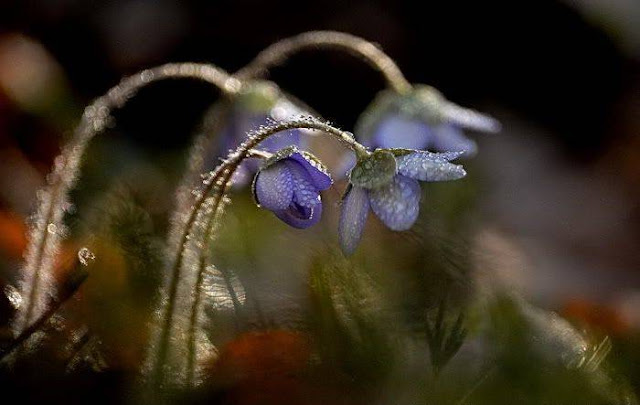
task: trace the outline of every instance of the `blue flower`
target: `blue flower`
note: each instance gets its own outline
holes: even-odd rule
[[[207,155],[209,160],[205,163],[214,166],[218,158],[224,156],[226,152],[235,148],[246,139],[247,133],[273,121],[279,121],[302,115],[310,114],[284,96],[275,84],[264,81],[256,81],[246,85],[232,100],[226,100],[226,104],[221,105],[218,111],[212,112],[224,115],[224,124],[217,136],[218,142],[213,142]],[[274,135],[260,144],[257,149],[273,153],[283,148],[294,145],[304,148],[305,144],[304,129],[291,129]],[[234,184],[243,185],[247,183],[252,174],[259,168],[255,161],[245,161],[238,169],[234,177]]]
[[[252,189],[257,204],[261,207],[272,211],[279,218],[286,223],[296,228],[308,228],[319,221],[322,213],[321,191],[331,187],[332,180],[321,162],[312,155],[295,147],[291,146],[280,151],[266,161],[264,165],[255,176]]]
[[[493,118],[459,106],[447,100],[434,88],[424,85],[416,85],[412,91],[407,94],[399,94],[389,90],[381,92],[361,116],[355,128],[355,133],[362,143],[372,148],[402,148],[428,150],[439,152],[462,151],[465,157],[473,156],[477,151],[477,145],[473,140],[465,136],[462,130],[464,128],[487,132],[497,132],[501,125]]]
[[[343,252],[348,255],[354,252],[361,238],[367,217],[370,210],[389,228],[396,231],[407,230],[414,224],[418,216],[421,196],[421,190],[418,181],[434,182],[460,179],[467,174],[461,166],[449,162],[461,156],[462,152],[435,153],[424,151],[401,149],[377,149],[369,158],[358,162],[350,173],[350,185],[343,199],[339,225],[339,240]]]

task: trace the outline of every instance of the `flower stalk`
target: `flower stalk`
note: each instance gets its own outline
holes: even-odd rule
[[[231,183],[234,173],[245,159],[255,155],[254,148],[270,137],[282,131],[293,129],[304,129],[317,130],[333,136],[359,156],[368,156],[370,152],[362,145],[357,142],[349,132],[343,131],[313,117],[302,117],[294,120],[277,122],[263,127],[248,135],[247,139],[231,152],[223,162],[205,176],[199,189],[192,193],[195,197],[189,213],[181,227],[178,249],[168,272],[170,278],[165,286],[166,296],[161,298],[162,306],[154,335],[156,336],[145,370],[153,387],[161,387],[173,384],[190,386],[194,384],[195,369],[197,365],[197,347],[198,321],[201,303],[202,285],[209,258],[205,255],[203,247],[215,237],[215,230],[220,221],[223,208],[227,201],[226,194]],[[172,353],[172,346],[175,351],[183,343],[188,348],[183,356],[178,353]],[[180,308],[188,312],[186,321],[181,319],[184,314],[177,314],[180,300]],[[196,274],[188,274],[184,267],[192,267],[197,269]],[[188,342],[179,342],[186,336]]]
[[[69,200],[69,192],[76,184],[83,155],[90,141],[111,123],[110,114],[113,109],[120,108],[140,89],[154,82],[167,79],[189,78],[201,80],[213,84],[225,93],[232,94],[238,90],[238,81],[222,70],[212,65],[189,63],[172,63],[141,71],[124,79],[105,94],[95,100],[86,108],[70,142],[63,148],[62,152],[55,160],[53,171],[48,177],[48,185],[38,193],[38,202],[33,224],[29,231],[29,238],[19,289],[24,301],[12,324],[12,329],[16,335],[20,334],[47,311],[48,303],[57,293],[51,272],[65,234],[64,217],[71,204]]]
[[[390,88],[399,93],[406,93],[411,90],[412,86],[406,79],[395,62],[375,44],[353,35],[332,31],[312,31],[281,40],[263,50],[254,60],[234,74],[237,79],[242,80],[256,79],[264,76],[271,67],[281,64],[293,54],[310,49],[326,49],[343,51],[360,58],[373,68],[381,73]]]
[[[366,187],[367,201],[371,200],[371,207],[386,225],[394,230],[404,230],[409,228],[417,218],[419,197],[419,186],[416,180],[429,181],[453,180],[466,175],[461,167],[447,162],[460,154],[434,154],[427,152],[407,150],[378,150],[370,152],[353,138],[352,134],[338,129],[313,117],[303,117],[295,120],[277,122],[250,133],[245,141],[227,156],[225,160],[205,177],[199,189],[193,193],[195,199],[181,232],[180,243],[169,274],[168,295],[164,298],[156,344],[152,345],[151,363],[146,372],[150,373],[152,386],[164,387],[171,381],[178,386],[194,386],[198,363],[199,345],[207,344],[206,338],[200,338],[199,318],[204,277],[210,258],[204,246],[213,240],[225,205],[228,201],[226,194],[232,182],[234,173],[245,159],[256,155],[253,151],[260,143],[279,132],[296,128],[319,130],[336,138],[357,154],[359,175],[351,178],[352,193]],[[273,166],[282,165],[278,169],[287,170],[292,165],[299,165],[298,159],[303,158],[294,147],[268,158]],[[366,216],[360,215],[362,209],[356,208],[357,217],[362,219],[353,231],[344,253],[352,253],[360,238]],[[315,204],[312,191],[304,186],[298,192],[296,204]],[[344,232],[356,226],[351,224],[352,219],[342,215],[340,228],[341,240],[344,249]],[[286,198],[277,203],[277,195],[262,194],[271,199],[272,210],[281,203],[289,204]],[[274,211],[282,220],[295,227],[306,227],[298,217],[291,222]],[[384,174],[385,182],[372,181]],[[185,353],[180,354],[181,347],[186,347]],[[325,178],[319,181],[327,187]],[[215,349],[209,344],[209,354]],[[314,181],[309,177],[300,181]],[[327,176],[319,170],[318,176]],[[260,158],[267,156],[259,153]]]
[[[212,344],[200,351],[201,343],[207,340],[200,326],[200,319],[206,270],[210,267],[210,253],[206,247],[214,238],[225,206],[228,202],[227,193],[241,164],[248,158],[271,159],[272,153],[254,149],[278,132],[297,129],[316,130],[329,134],[353,151],[358,165],[352,174],[348,204],[352,206],[355,220],[349,216],[341,218],[343,251],[350,253],[358,243],[369,207],[392,229],[401,230],[413,224],[418,211],[419,189],[416,180],[433,181],[453,179],[452,168],[446,156],[407,155],[413,152],[370,151],[350,134],[312,117],[303,117],[287,121],[271,122],[253,132],[217,167],[203,177],[202,184],[188,194],[179,189],[176,213],[174,217],[167,263],[167,270],[153,329],[152,342],[143,373],[153,387],[179,387],[195,385],[199,352],[215,352]],[[229,100],[248,88],[247,84],[295,53],[308,49],[329,49],[340,50],[359,57],[383,75],[391,92],[401,96],[411,93],[413,89],[393,60],[372,43],[352,35],[328,31],[318,31],[299,35],[279,42],[264,50],[255,60],[232,76],[212,65],[190,63],[168,64],[145,70],[125,79],[87,107],[71,141],[56,160],[47,188],[40,193],[35,223],[32,228],[20,290],[25,302],[12,325],[17,336],[39,320],[56,294],[50,272],[65,234],[63,220],[70,204],[68,193],[76,184],[82,157],[91,139],[111,124],[111,110],[122,107],[139,89],[153,82],[166,79],[189,78],[201,80],[216,85]],[[281,162],[276,174],[290,177],[311,187],[307,189],[299,185],[288,193],[298,192],[283,209],[277,202],[270,210],[291,225],[304,228],[315,222],[304,222],[303,210],[313,208],[320,200],[319,193],[325,186],[316,184],[312,173],[304,173],[304,164],[292,158],[290,162]],[[193,159],[188,170],[199,172],[202,159]],[[431,179],[436,166],[445,176],[441,179]],[[413,209],[411,218],[405,215],[407,205]],[[283,218],[283,212],[293,216],[291,222]],[[201,144],[199,138],[194,149],[197,155]],[[188,188],[193,184],[191,176],[187,176]],[[422,172],[415,168],[415,163],[423,166]],[[309,192],[308,200],[304,200],[303,192]],[[366,169],[368,164],[373,164],[375,170]],[[381,168],[375,169],[379,157]],[[398,174],[396,169],[407,173]]]

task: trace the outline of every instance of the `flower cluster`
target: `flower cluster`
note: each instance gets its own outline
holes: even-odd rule
[[[348,255],[354,252],[361,238],[365,223],[370,209],[389,228],[396,231],[408,230],[414,224],[418,216],[421,197],[421,189],[418,181],[430,182],[454,180],[464,177],[466,173],[463,167],[449,162],[462,155],[462,152],[435,153],[420,150],[398,149],[377,149],[368,158],[357,163],[350,173],[350,185],[343,199],[339,228],[339,237],[342,250]]]
[[[412,90],[404,94],[387,90],[381,92],[361,116],[354,131],[363,144],[373,148],[390,148],[397,147],[441,152],[462,151],[467,158],[477,153],[477,145],[473,140],[465,136],[462,129],[470,129],[487,132],[497,132],[501,125],[494,119],[472,110],[461,107],[445,99],[441,93],[432,87],[425,85],[416,85]]]
[[[370,209],[390,229],[400,231],[409,229],[418,218],[421,190],[418,181],[433,182],[459,179],[467,175],[462,166],[450,163],[464,152],[433,153],[424,150],[397,149],[378,149],[361,158],[350,172],[348,188],[343,200],[339,226],[340,246],[346,255],[354,252],[361,238],[365,223]],[[278,218],[295,228],[306,228],[318,222],[322,211],[320,192],[332,186],[332,179],[320,161],[310,154],[299,150],[295,147],[288,147],[271,156],[257,173],[253,185],[254,198],[260,207],[273,211]]]
[[[352,148],[356,153],[345,160],[337,171],[339,179],[348,174],[349,183],[343,199],[339,225],[339,237],[342,250],[348,255],[354,252],[361,238],[369,211],[373,212],[390,230],[401,231],[409,229],[417,219],[420,207],[421,191],[419,181],[429,182],[455,180],[463,177],[467,174],[461,166],[450,162],[458,158],[473,156],[477,151],[477,144],[463,133],[463,129],[491,132],[499,131],[500,124],[492,118],[450,102],[438,90],[426,85],[411,85],[403,79],[389,81],[396,84],[379,93],[371,104],[360,116],[350,140],[359,146]],[[271,134],[255,146],[261,151],[254,155],[263,159],[262,164],[250,160],[242,162],[234,171],[233,184],[245,185],[252,173],[257,172],[253,181],[253,196],[258,205],[271,211],[284,222],[296,228],[308,228],[319,221],[322,213],[321,192],[331,186],[333,180],[319,160],[301,148],[305,147],[303,132],[308,131],[302,126]],[[308,114],[309,109],[282,93],[274,83],[260,80],[252,80],[244,83],[238,92],[232,94],[226,101],[226,120],[212,156],[234,148],[243,142],[252,129]],[[388,78],[398,78],[388,71]]]

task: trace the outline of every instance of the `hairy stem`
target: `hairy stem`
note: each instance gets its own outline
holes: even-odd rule
[[[204,278],[206,270],[210,264],[210,249],[204,249],[199,259],[198,272],[195,288],[195,297],[190,316],[188,351],[187,384],[192,384],[195,375],[196,357],[196,339],[202,300],[202,290],[204,286]],[[237,166],[221,180],[224,185],[220,192],[216,197],[213,215],[209,216],[206,227],[208,231],[203,240],[207,241],[211,240],[217,228],[220,224],[220,219],[224,212],[225,201],[224,199],[232,185],[232,178]],[[241,316],[241,305],[238,299],[231,281],[225,272],[221,271],[223,277],[228,291],[232,300],[236,317]],[[273,155],[268,152],[256,149],[252,149],[247,154],[247,158],[252,158],[267,159]]]
[[[309,49],[326,49],[343,51],[360,58],[383,75],[389,87],[402,94],[410,91],[412,87],[393,60],[374,44],[359,37],[344,33],[331,31],[313,31],[284,39],[270,46],[258,54],[256,58],[245,67],[236,72],[234,76],[240,80],[248,80],[264,76],[271,67],[281,64],[294,54]]]
[[[24,330],[47,310],[47,297],[55,295],[51,270],[63,239],[63,219],[69,203],[68,196],[69,192],[76,184],[82,157],[91,139],[109,124],[111,109],[122,107],[138,90],[153,82],[168,79],[189,78],[201,80],[213,84],[224,92],[230,94],[238,90],[239,82],[217,67],[209,65],[189,63],[168,64],[145,70],[126,78],[86,108],[72,139],[55,161],[54,169],[48,177],[49,185],[39,193],[38,206],[34,217],[35,221],[29,232],[29,243],[26,250],[23,278],[20,284],[20,291],[25,300],[12,325],[14,331],[17,335]]]
[[[195,296],[189,320],[188,343],[187,374],[186,385],[191,385],[194,379],[196,367],[196,346],[200,309],[202,298],[202,291],[206,269],[209,262],[209,249],[205,248],[199,259],[198,272],[194,292]],[[213,210],[213,214],[209,217],[206,229],[213,227],[219,223],[224,211],[225,197],[232,183],[231,179],[236,168],[222,179],[223,185],[221,192],[214,196],[215,200]],[[239,316],[240,307],[232,285],[227,279],[226,275],[223,275],[229,292],[232,297],[235,313]],[[208,241],[206,235],[204,241]],[[248,156],[252,155],[251,151]]]
[[[301,128],[318,130],[333,136],[355,152],[359,157],[366,156],[370,153],[365,147],[357,142],[350,133],[342,131],[326,123],[312,117],[304,117],[294,120],[278,122],[271,125],[262,127],[249,135],[247,139],[232,152],[227,157],[222,163],[206,176],[192,206],[181,233],[179,248],[172,267],[166,305],[162,314],[160,334],[157,350],[152,368],[152,383],[157,386],[162,386],[167,382],[164,373],[165,365],[169,355],[169,344],[178,296],[179,283],[182,277],[183,262],[187,251],[187,244],[191,238],[197,218],[201,215],[205,202],[211,201],[209,196],[214,190],[213,203],[211,207],[211,215],[206,219],[205,232],[200,244],[213,239],[215,227],[219,222],[221,206],[234,173],[242,161],[253,154],[252,150],[263,141],[275,134],[285,130]],[[190,313],[188,338],[194,338],[197,327],[198,314],[203,277],[206,266],[198,266],[196,284],[194,292],[196,299]],[[195,353],[195,343],[189,342],[189,353]],[[188,359],[188,364],[194,366],[195,360]],[[193,376],[193,371],[185,370],[188,376]]]

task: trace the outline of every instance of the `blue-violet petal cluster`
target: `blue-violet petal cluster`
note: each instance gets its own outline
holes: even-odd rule
[[[319,221],[322,213],[322,205],[320,192],[330,187],[332,183],[332,179],[320,161],[310,154],[293,146],[281,150],[266,161],[264,165],[255,176],[252,188],[256,202],[260,207],[270,210],[279,218],[286,223],[296,228],[308,228]]]
[[[462,132],[464,128],[487,132],[497,132],[501,125],[494,119],[472,110],[461,107],[447,100],[434,88],[424,85],[416,85],[413,90],[406,94],[400,94],[387,90],[380,93],[359,119],[354,132],[362,143],[372,148],[402,148],[428,150],[439,152],[462,151],[467,158],[477,153],[477,144]]]
[[[433,153],[425,151],[402,149],[377,149],[367,158],[358,162],[350,172],[350,185],[343,199],[339,225],[339,237],[342,250],[347,255],[354,252],[362,236],[367,217],[370,210],[389,228],[396,231],[407,230],[414,224],[418,216],[421,196],[421,189],[418,181],[434,182],[460,179],[467,174],[461,166],[449,162],[464,154],[460,152]]]

